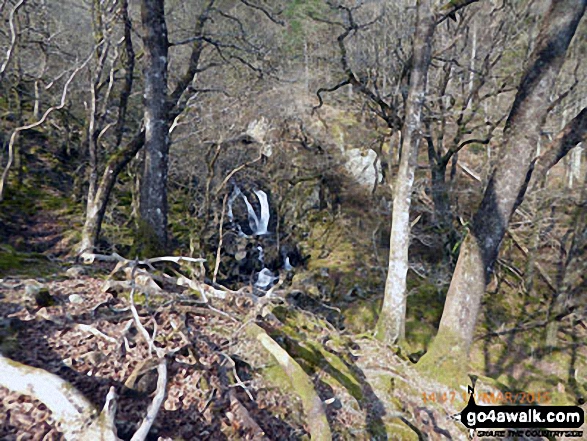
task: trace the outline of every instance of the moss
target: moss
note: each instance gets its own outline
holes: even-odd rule
[[[291,389],[291,382],[281,367],[277,364],[273,364],[265,367],[262,371],[263,377],[280,390],[287,391]]]
[[[471,381],[468,375],[468,356],[464,351],[460,350],[459,340],[457,336],[451,335],[448,331],[437,335],[429,350],[419,361],[416,366],[417,370],[428,377],[436,380],[450,387],[455,390],[459,390],[462,385],[470,385]]]
[[[247,333],[261,344],[271,355],[275,359],[290,381],[290,386],[289,391],[293,388],[301,399],[307,423],[313,439],[320,440],[327,440],[331,439],[331,435],[329,425],[323,410],[322,403],[316,392],[310,379],[298,363],[261,328],[254,324],[250,324],[247,328]]]
[[[165,246],[161,242],[155,230],[143,220],[139,220],[131,253],[132,256],[137,256],[141,258],[145,258],[165,255],[166,253]]]
[[[381,301],[360,300],[355,302],[348,308],[344,312],[344,323],[347,330],[354,333],[362,333],[367,331],[373,329],[377,321],[381,305]]]
[[[59,267],[57,263],[51,263],[42,253],[26,253],[17,251],[8,244],[0,244],[0,276],[13,275],[35,277],[41,277],[49,274],[53,274]]]
[[[23,266],[21,257],[10,245],[4,244],[0,244],[0,272],[7,271],[13,269],[19,269]]]

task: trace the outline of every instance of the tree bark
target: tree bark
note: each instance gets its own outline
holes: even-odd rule
[[[82,237],[78,249],[79,253],[95,251],[108,201],[112,190],[119,174],[134,157],[144,144],[144,131],[141,131],[137,136],[110,158],[107,163],[98,184],[97,167],[95,180],[91,177],[86,209],[84,226],[82,230]],[[118,115],[115,127],[115,133],[116,139],[115,148],[119,147],[122,142],[128,107],[128,100],[131,94],[133,83],[134,66],[135,56],[132,39],[132,25],[128,12],[128,0],[123,0],[121,4],[120,15],[124,28],[124,50],[123,55],[125,75],[118,106]]]
[[[427,79],[430,62],[432,41],[436,24],[436,18],[432,10],[432,2],[428,0],[420,0],[418,4],[416,29],[413,46],[413,64],[410,76],[410,85],[406,109],[406,116],[402,130],[402,142],[400,164],[394,190],[388,273],[386,281],[384,301],[377,325],[376,332],[378,338],[392,344],[404,338],[405,332],[406,290],[406,280],[408,268],[408,251],[410,240],[410,222],[409,217],[413,184],[421,138],[422,118],[422,110],[426,95]]]
[[[541,129],[548,112],[548,99],[565,58],[565,54],[587,5],[587,0],[557,0],[552,2],[543,22],[535,48],[526,67],[504,130],[504,137],[500,157],[488,184],[481,204],[473,219],[472,226],[463,244],[449,290],[438,333],[428,352],[420,361],[422,367],[437,371],[440,364],[449,361],[457,365],[464,365],[473,339],[480,304],[511,215],[514,211],[528,174]]]
[[[145,146],[145,154],[143,176],[143,186],[141,190],[140,211],[140,241],[154,249],[144,249],[147,253],[165,249],[167,245],[167,185],[169,138],[169,131],[167,89],[168,40],[165,19],[164,0],[141,0],[141,16],[143,28],[145,51],[145,66],[144,70],[145,92],[144,98]]]
[[[91,204],[88,202],[85,223],[82,232],[82,238],[79,248],[79,254],[92,253],[95,249],[99,237],[104,216],[109,198],[118,176],[144,145],[145,139],[145,132],[143,129],[138,135],[121,150],[110,158],[105,168]]]
[[[145,142],[145,130],[142,130],[139,134],[108,161],[97,190],[93,205],[88,207],[85,224],[79,249],[83,252],[90,252],[94,251],[98,240],[104,215],[111,192],[119,174],[143,147]],[[131,94],[133,83],[134,62],[135,56],[132,41],[132,26],[128,12],[128,2],[124,0],[121,12],[121,17],[125,27],[125,78],[119,104],[119,113],[115,131],[117,146],[121,144],[124,129],[129,98]],[[167,117],[168,124],[184,111],[187,104],[187,99],[182,97],[192,82],[194,77],[198,71],[200,59],[204,46],[199,38],[193,42],[188,68],[168,97],[169,109]],[[209,18],[209,12],[215,2],[211,0],[196,21],[194,28],[194,36],[203,36],[205,24]]]

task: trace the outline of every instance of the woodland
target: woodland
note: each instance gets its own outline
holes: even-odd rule
[[[585,0],[0,0],[0,440],[467,440],[472,434],[458,418],[472,393],[478,404],[545,404],[587,406],[587,25]],[[555,439],[522,434],[514,439]]]

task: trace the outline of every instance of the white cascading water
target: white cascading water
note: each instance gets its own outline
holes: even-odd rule
[[[289,256],[286,256],[284,262],[284,269],[287,271],[291,271],[293,268],[290,262],[290,260]]]
[[[272,283],[278,279],[278,277],[274,276],[272,272],[268,268],[263,268],[257,275],[257,280],[255,283],[255,287],[263,290],[269,287]]]
[[[234,190],[228,201],[228,209],[227,214],[230,221],[233,222],[233,215],[232,206],[235,200],[240,196],[242,196],[247,209],[249,221],[249,226],[251,230],[251,235],[256,236],[268,234],[268,227],[270,216],[267,194],[261,190],[254,190],[253,192],[258,198],[260,206],[260,213],[258,217],[256,213],[245,194],[242,193],[239,187],[235,185]]]
[[[235,185],[234,190],[227,202],[228,207],[227,212],[228,219],[232,222],[234,219],[232,207],[236,199],[241,195],[247,208],[249,225],[252,236],[259,236],[268,234],[268,228],[270,217],[270,212],[267,194],[261,190],[254,190],[253,192],[258,198],[260,206],[260,212],[258,216],[245,194],[243,194],[239,187]],[[262,290],[266,289],[272,285],[278,278],[268,268],[264,267],[256,276],[255,287]],[[260,262],[264,265],[264,252],[262,247],[258,245],[259,257]],[[243,232],[237,223],[238,233],[247,236]]]

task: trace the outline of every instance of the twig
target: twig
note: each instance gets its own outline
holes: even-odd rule
[[[106,340],[111,343],[118,344],[118,340],[100,331],[94,327],[89,325],[83,324],[76,324],[74,328],[78,329],[82,331],[88,332],[94,335],[94,336],[102,338]]]
[[[221,214],[219,230],[219,242],[216,254],[216,259],[212,282],[216,283],[218,273],[219,269],[221,256],[220,257],[223,241],[223,226],[225,213],[228,193],[224,196],[223,201],[222,210]]]
[[[163,357],[162,349],[154,347],[154,343],[150,335],[141,322],[135,304],[134,300],[135,288],[136,288],[134,279],[136,267],[136,262],[131,273],[131,291],[129,297],[130,308],[132,313],[135,324],[140,332],[147,343],[149,347],[149,352],[151,353],[154,351],[159,358]]]
[[[145,440],[156,418],[160,408],[165,398],[167,381],[167,366],[165,357],[161,357],[157,368],[158,376],[156,394],[148,408],[146,417],[143,420],[140,426],[131,439],[131,441],[141,441]]]
[[[263,155],[264,156],[262,152],[261,152],[258,157],[239,166],[234,169],[229,173],[218,187],[216,191],[216,194],[223,188],[230,179],[235,174],[248,166],[253,164],[258,161],[262,159]]]
[[[239,377],[237,372],[236,369],[236,364],[232,358],[228,355],[225,353],[221,352],[221,355],[223,355],[229,363],[231,368],[232,368],[234,376],[235,376],[236,382],[233,386],[232,384],[231,387],[241,387],[246,393],[252,402],[253,401],[255,400],[247,387],[242,381]]]

